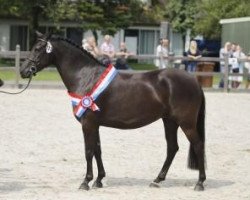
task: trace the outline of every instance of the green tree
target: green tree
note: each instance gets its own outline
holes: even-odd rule
[[[197,16],[197,6],[196,6],[199,1],[200,0],[168,0],[166,4],[165,18],[170,22],[173,29],[175,31],[184,35],[186,34],[186,30],[189,29],[193,30],[192,29],[195,23]]]
[[[198,15],[197,20],[194,25],[194,29],[195,33],[201,34],[207,38],[214,39],[219,39],[221,36],[221,26],[218,22],[222,19],[229,18],[234,18],[241,17],[250,16],[250,5],[249,0],[201,0],[201,2],[198,6]]]
[[[14,17],[23,19],[27,19],[29,22],[29,29],[30,39],[31,45],[34,41],[35,37],[35,30],[37,30],[39,26],[39,21],[46,16],[47,12],[47,10],[52,10],[53,6],[54,8],[58,0],[32,0],[34,1],[26,0],[21,0],[23,1],[17,0],[0,0],[0,16],[5,17]]]
[[[221,26],[219,22],[221,19],[228,18],[241,17],[250,16],[250,5],[249,0],[168,0],[163,2],[166,6],[165,17],[171,24],[174,31],[181,33],[185,35],[187,29],[191,29],[193,36],[199,34],[203,35],[206,39],[219,39],[221,36]],[[157,0],[153,0],[155,1],[157,6]]]
[[[69,21],[78,22],[80,27],[86,30],[92,30],[96,36],[96,30],[101,30],[103,34],[107,33],[113,35],[121,28],[125,28],[131,25],[134,21],[137,15],[134,15],[135,11],[140,11],[142,4],[137,0],[107,0],[103,1],[99,0],[84,0],[86,1],[78,0],[32,0],[34,1],[26,0],[0,0],[0,16],[9,17],[15,17],[29,20],[29,25],[30,39],[31,45],[34,40],[34,30],[39,29],[39,20],[48,20],[54,23],[59,30],[60,28],[58,23],[66,20]]]
[[[107,34],[114,35],[119,29],[129,27],[132,23],[135,18],[133,14],[136,9],[140,9],[140,3],[136,0],[119,1],[109,0],[102,1],[98,0],[94,1],[83,1],[77,0],[79,1],[70,2],[67,0],[61,0],[60,3],[54,11],[54,17],[50,15],[51,19],[53,17],[55,21],[60,22],[58,21],[69,20],[79,22],[80,26],[85,30],[92,30],[95,34],[96,30],[101,30],[103,34]]]

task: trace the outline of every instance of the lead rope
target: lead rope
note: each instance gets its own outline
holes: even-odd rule
[[[25,91],[29,86],[32,79],[32,74],[29,78],[29,80],[25,88],[18,92],[9,92],[0,90],[0,93],[14,95],[19,94]]]

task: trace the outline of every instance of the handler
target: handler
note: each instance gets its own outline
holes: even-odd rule
[[[2,79],[0,79],[0,87],[4,85],[4,83]]]

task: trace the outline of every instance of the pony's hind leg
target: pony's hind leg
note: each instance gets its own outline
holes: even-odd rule
[[[206,179],[205,168],[205,152],[204,143],[198,134],[196,128],[190,128],[183,126],[181,126],[189,141],[190,141],[189,160],[188,166],[192,169],[198,169],[199,171],[199,178],[197,183],[194,189],[197,191],[203,191],[204,189],[203,183]]]
[[[178,146],[177,139],[177,130],[179,126],[178,125],[174,120],[170,119],[163,118],[164,127],[165,131],[165,135],[167,143],[167,156],[162,168],[159,174],[155,180],[149,185],[152,187],[159,187],[158,183],[159,183],[164,180],[172,162],[179,148]]]

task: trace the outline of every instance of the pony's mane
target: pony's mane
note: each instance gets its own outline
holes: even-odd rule
[[[64,41],[71,45],[80,50],[89,57],[94,60],[101,65],[104,66],[104,64],[102,63],[97,59],[89,52],[82,47],[83,46],[80,46],[74,42],[74,41],[67,38],[62,37],[54,35],[53,35],[48,39],[60,40]]]

